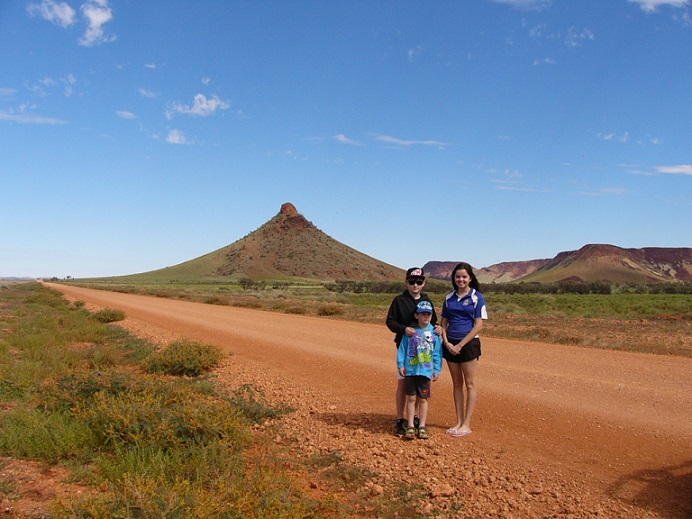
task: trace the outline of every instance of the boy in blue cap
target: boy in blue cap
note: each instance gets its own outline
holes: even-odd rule
[[[423,269],[419,267],[411,267],[406,272],[406,289],[403,293],[396,296],[391,302],[386,319],[386,326],[395,334],[394,342],[398,350],[404,336],[412,336],[414,332],[414,327],[417,321],[414,317],[417,303],[422,300],[430,301],[429,297],[423,290],[426,281]],[[406,405],[405,378],[397,373],[397,384],[395,396],[396,408],[396,420],[394,434],[400,436],[405,435],[407,420],[404,416]],[[442,330],[437,324],[437,316],[433,307],[431,324],[436,325],[436,334],[441,336]],[[419,416],[414,416],[415,427],[419,426]]]
[[[431,301],[422,300],[417,303],[414,315],[419,324],[414,327],[415,333],[411,336],[404,336],[398,349],[397,364],[399,374],[405,378],[406,406],[408,418],[404,438],[411,441],[417,436],[421,439],[429,439],[429,433],[426,426],[428,410],[428,400],[431,394],[431,381],[437,381],[442,367],[442,349],[440,337],[435,333],[435,329],[431,322],[434,310]],[[414,423],[414,413],[417,406],[420,423],[417,429]]]

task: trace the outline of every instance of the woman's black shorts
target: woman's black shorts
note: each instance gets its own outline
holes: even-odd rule
[[[453,354],[445,347],[443,347],[443,358],[449,362],[456,363],[461,363],[475,360],[481,356],[481,344],[480,339],[476,337],[473,339],[462,348],[459,354]],[[461,339],[457,340],[450,340],[448,341],[454,345],[460,343]]]

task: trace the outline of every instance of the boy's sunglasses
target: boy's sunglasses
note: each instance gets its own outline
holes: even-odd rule
[[[424,279],[416,278],[418,279],[410,278],[408,280],[408,284],[413,285],[423,285],[425,281]]]

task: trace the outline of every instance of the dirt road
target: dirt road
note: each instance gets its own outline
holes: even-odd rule
[[[391,435],[395,381],[395,350],[390,332],[384,326],[210,305],[50,284],[71,299],[81,299],[91,306],[123,309],[127,315],[126,327],[144,336],[168,339],[183,337],[213,343],[234,354],[234,367],[267,387],[281,388],[283,396],[297,395],[291,405],[307,407],[300,416],[313,421],[305,449],[351,448],[353,458],[369,465],[382,475],[384,486],[399,478],[416,481],[413,466],[424,466],[434,474],[423,481],[436,500],[434,510],[445,510],[445,500],[461,493],[467,504],[463,513],[483,517],[692,517],[692,359],[577,348],[569,346],[483,338],[483,354],[479,368],[480,395],[471,436],[454,440],[443,433],[454,421],[451,381],[445,366],[440,380],[433,386],[430,416],[432,440],[410,447]],[[352,442],[354,427],[360,437]]]

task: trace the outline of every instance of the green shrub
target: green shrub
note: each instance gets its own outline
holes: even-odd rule
[[[125,313],[121,310],[117,309],[109,309],[107,308],[96,312],[92,314],[92,317],[98,321],[104,323],[108,323],[123,321],[126,317]]]
[[[327,303],[318,307],[317,312],[317,316],[329,316],[342,315],[344,312],[343,307],[335,303]]]
[[[176,384],[152,381],[150,384],[118,394],[96,393],[91,403],[78,403],[72,412],[90,426],[103,445],[111,449],[150,446],[166,451],[198,445],[202,446],[220,440],[228,441],[233,445],[242,446],[247,433],[242,429],[239,414],[224,399],[212,398],[201,398],[189,383],[180,381]]]
[[[234,408],[241,412],[245,417],[254,423],[262,423],[269,418],[274,418],[295,411],[295,409],[286,404],[280,404],[273,407],[257,399],[257,394],[264,396],[261,392],[256,391],[252,385],[243,383],[229,399]]]
[[[218,366],[224,355],[218,347],[183,339],[171,343],[162,351],[151,354],[144,362],[144,368],[147,373],[163,373],[171,375],[196,377]]]
[[[42,460],[52,463],[56,463],[61,460],[72,459],[82,457],[95,446],[93,434],[87,425],[82,421],[64,414],[34,410],[17,409],[0,415],[0,452],[9,456]]]

